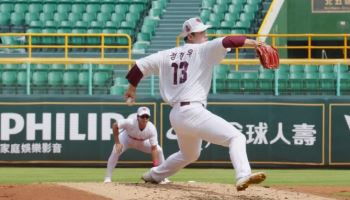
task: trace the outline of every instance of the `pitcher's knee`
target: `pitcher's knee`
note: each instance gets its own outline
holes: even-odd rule
[[[231,144],[233,141],[237,141],[235,142],[239,141],[241,143],[246,144],[246,138],[241,132],[239,135],[238,133],[235,137],[231,138]]]
[[[186,161],[190,163],[195,161],[198,160],[198,159],[200,155],[200,151],[197,152],[185,153],[182,152]]]

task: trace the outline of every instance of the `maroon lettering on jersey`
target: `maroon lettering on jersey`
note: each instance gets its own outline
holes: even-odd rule
[[[182,60],[182,59],[185,54],[186,53],[182,52],[180,54],[180,60]]]
[[[176,58],[177,53],[172,53],[170,56],[171,61],[172,60],[175,60]]]
[[[190,58],[193,52],[193,49],[189,49],[187,52],[187,54]]]

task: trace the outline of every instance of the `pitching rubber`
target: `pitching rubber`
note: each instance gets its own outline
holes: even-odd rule
[[[262,182],[266,179],[266,174],[262,172],[252,173],[249,177],[245,178],[242,178],[246,180],[241,181],[237,181],[241,183],[237,183],[236,187],[237,191],[243,191],[251,184],[258,184]]]

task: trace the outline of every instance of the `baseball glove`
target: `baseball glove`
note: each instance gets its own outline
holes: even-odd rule
[[[261,45],[256,48],[257,56],[259,57],[261,65],[266,69],[277,69],[279,66],[279,55],[277,49],[274,48],[268,45]]]

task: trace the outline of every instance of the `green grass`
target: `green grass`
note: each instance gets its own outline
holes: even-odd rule
[[[32,183],[55,182],[102,182],[105,172],[105,168],[26,168],[18,167],[14,168],[2,167],[0,170],[0,184],[23,184]],[[317,169],[290,170],[288,169],[279,170],[269,169],[268,170],[263,169],[253,171],[263,171],[267,173],[268,179],[262,184],[266,186],[281,185],[307,185],[350,186],[350,170],[339,170]],[[184,169],[170,178],[172,180],[185,182],[190,181],[224,183],[235,184],[233,169]],[[140,176],[149,169],[143,168],[115,168],[114,173],[113,180],[119,182],[141,182]]]

